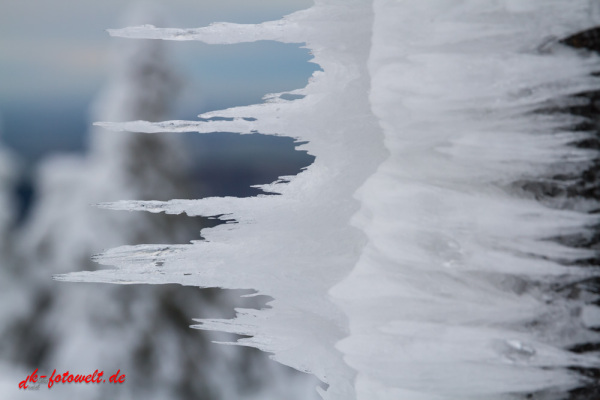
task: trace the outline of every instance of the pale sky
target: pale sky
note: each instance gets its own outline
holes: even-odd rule
[[[90,123],[87,111],[94,98],[109,78],[111,55],[115,53],[115,44],[124,39],[110,37],[104,29],[149,23],[144,20],[124,22],[123,17],[133,5],[125,0],[0,0],[0,141],[20,153],[36,158],[50,151],[81,149],[83,135]],[[175,107],[178,113],[174,118],[193,119],[199,113],[217,109],[260,102],[263,94],[296,89],[305,86],[309,77],[319,67],[307,61],[311,58],[307,50],[294,45],[263,41],[229,46],[211,46],[196,42],[168,42],[166,47],[185,80],[183,96]],[[212,22],[258,23],[279,18],[294,11],[310,7],[313,0],[158,0],[137,2],[144,7],[159,8],[166,21],[165,26],[186,28],[205,26]]]
[[[109,49],[116,39],[109,37],[104,29],[124,26],[122,16],[131,5],[122,0],[0,0],[0,104],[13,101],[26,101],[31,98],[46,99],[85,97],[97,90],[106,77]],[[293,11],[309,7],[313,1],[308,0],[163,0],[148,2],[139,2],[161,8],[169,26],[178,27],[200,27],[216,21],[226,21],[244,23],[255,23],[278,18]],[[235,52],[213,49],[199,44],[177,45],[171,46],[179,59],[190,68],[186,73],[193,75],[211,70],[211,66],[206,59],[218,54],[235,59]],[[261,46],[254,46],[254,51],[241,49],[240,55],[254,52],[263,57],[269,53],[269,44]],[[290,64],[300,57],[291,50],[281,52],[281,48],[272,47],[283,57],[288,57]],[[287,71],[285,67],[275,79],[285,79]],[[222,70],[223,60],[217,61],[213,70]],[[211,79],[211,83],[220,80],[218,76]],[[279,60],[280,64],[285,65],[285,60]],[[198,58],[204,59],[201,63]]]

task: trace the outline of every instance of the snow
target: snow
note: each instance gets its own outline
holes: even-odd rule
[[[48,392],[42,388],[44,398],[178,399],[196,395],[205,398],[239,398],[276,399],[281,398],[304,399],[314,392],[315,379],[305,374],[294,373],[270,360],[258,350],[220,346],[207,347],[210,341],[233,340],[232,335],[188,329],[194,316],[231,317],[235,306],[252,307],[262,303],[259,298],[239,299],[245,291],[201,291],[197,288],[170,285],[154,286],[71,285],[51,280],[51,274],[98,268],[90,260],[91,255],[105,248],[127,243],[182,243],[200,236],[198,223],[178,224],[164,215],[110,212],[92,207],[92,203],[127,198],[186,197],[192,185],[187,174],[189,161],[180,137],[108,132],[94,126],[91,131],[88,155],[57,156],[42,163],[36,175],[36,203],[23,227],[11,232],[13,257],[7,261],[2,251],[2,302],[8,306],[0,307],[1,330],[0,369],[16,371],[0,379],[0,385],[11,398],[32,397],[20,390],[17,384],[36,368],[45,373],[53,370],[86,373],[99,369],[110,375],[120,368],[128,385],[99,385],[94,387],[75,385],[57,385]],[[156,121],[167,117],[181,81],[167,54],[163,43],[155,41],[126,41],[116,50],[113,75],[91,111],[94,117],[121,120],[140,118]],[[0,152],[0,210],[10,216],[15,212],[4,201],[13,167]],[[158,257],[175,251],[164,245],[165,250],[149,254]],[[4,231],[9,222],[0,213],[0,230]]]
[[[160,132],[234,132],[285,135],[309,142],[301,147],[316,157],[315,163],[287,183],[277,182],[262,188],[279,196],[158,201],[126,201],[101,203],[102,208],[210,216],[236,220],[201,232],[205,240],[177,246],[155,245],[124,246],[106,251],[95,260],[116,268],[56,276],[60,280],[89,282],[179,284],[192,286],[251,289],[275,299],[263,310],[239,309],[235,320],[205,319],[196,327],[252,336],[236,343],[269,352],[279,362],[310,373],[329,385],[323,399],[498,399],[535,392],[562,392],[581,384],[582,378],[566,367],[599,367],[597,356],[568,352],[569,347],[599,338],[585,327],[591,321],[590,298],[567,296],[551,287],[596,276],[594,269],[565,265],[592,255],[591,251],[564,246],[548,239],[583,230],[599,220],[575,203],[564,209],[538,201],[515,187],[515,182],[545,178],[555,171],[580,172],[597,154],[568,144],[589,134],[572,130],[577,118],[569,114],[537,112],[568,101],[566,97],[585,90],[599,90],[600,82],[591,74],[598,65],[598,56],[584,56],[553,43],[551,37],[563,37],[596,24],[591,2],[537,1],[501,1],[437,0],[425,2],[380,0],[369,1],[321,1],[310,9],[292,14],[279,21],[250,25],[220,23],[197,29],[165,29],[148,25],[109,31],[113,36],[174,40],[200,40],[214,45],[259,40],[305,43],[324,72],[315,72],[307,87],[293,92],[304,97],[293,101],[278,101],[279,93],[269,97],[272,102],[202,114],[199,121],[166,121],[102,122],[97,125],[117,131]]]

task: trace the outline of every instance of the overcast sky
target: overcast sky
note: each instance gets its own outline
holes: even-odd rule
[[[163,26],[187,28],[205,26],[212,22],[256,23],[279,18],[294,11],[310,7],[313,0],[170,0],[131,2],[120,0],[0,0],[0,143],[8,146],[27,159],[37,159],[53,152],[80,151],[85,145],[84,134],[91,122],[87,110],[110,75],[111,56],[118,53],[114,46],[125,39],[111,38],[104,29],[152,22],[143,19],[124,21],[135,3],[144,8],[158,8],[166,21]],[[263,42],[223,46],[211,46],[198,42],[168,42],[166,47],[171,53],[171,58],[182,74],[185,84],[183,94],[175,109],[177,113],[173,118],[193,119],[199,113],[217,109],[260,102],[263,94],[296,89],[305,86],[309,77],[318,66],[308,62],[312,56],[299,45]]]
[[[29,101],[33,98],[41,101],[85,97],[96,91],[106,77],[109,49],[113,41],[104,30],[108,28],[123,26],[123,14],[131,5],[122,0],[0,0],[0,103]],[[311,0],[166,0],[140,3],[152,4],[161,8],[167,21],[165,25],[176,27],[200,27],[215,21],[227,21],[243,23],[254,23],[278,18],[296,10],[306,8],[312,4]],[[280,62],[279,75],[271,79],[287,79],[287,75],[294,74],[293,67],[301,57],[301,53],[272,44],[242,47],[230,50],[210,48],[199,43],[178,44],[170,46],[191,74],[195,76],[206,72],[223,70],[223,62],[236,63],[235,57],[272,58],[271,62]],[[246,59],[249,67],[257,69],[259,62]],[[210,82],[218,83],[220,76],[213,76]],[[231,81],[227,76],[223,76],[224,82]],[[209,64],[211,59],[215,60],[214,65]],[[220,61],[214,57],[222,56]]]

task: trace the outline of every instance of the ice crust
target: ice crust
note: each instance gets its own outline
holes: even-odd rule
[[[324,72],[316,72],[307,86],[292,93],[306,97],[293,101],[278,101],[202,114],[203,121],[98,123],[105,128],[140,132],[225,131],[285,135],[309,142],[302,147],[317,157],[313,165],[288,182],[262,186],[280,196],[159,201],[125,201],[100,204],[103,208],[208,216],[237,221],[202,231],[205,240],[177,246],[140,245],[115,248],[97,256],[96,261],[117,268],[57,276],[70,281],[124,283],[176,283],[193,286],[253,289],[274,299],[264,310],[239,310],[236,320],[202,320],[197,327],[252,336],[237,342],[272,353],[275,360],[313,374],[329,385],[323,399],[503,399],[538,391],[563,391],[580,384],[581,378],[565,367],[599,367],[598,357],[571,353],[566,347],[599,338],[586,329],[580,315],[587,299],[569,299],[550,287],[597,275],[597,270],[564,265],[590,255],[590,250],[569,248],[547,239],[579,231],[599,221],[597,217],[577,210],[551,208],[510,188],[519,179],[541,179],[554,168],[577,171],[595,155],[591,151],[567,146],[587,133],[571,131],[576,118],[566,114],[540,114],[534,112],[584,90],[600,90],[600,82],[591,75],[599,60],[556,45],[551,52],[539,47],[551,37],[563,37],[598,23],[591,1],[532,0],[526,3],[512,0],[352,1],[325,0],[281,20],[254,25],[220,23],[197,29],[167,29],[144,26],[109,31],[112,36],[175,40],[198,40],[214,44],[267,40],[305,43]]]
[[[67,284],[49,280],[50,275],[97,268],[89,255],[114,246],[137,243],[183,243],[192,238],[198,238],[202,221],[141,213],[110,212],[92,207],[91,203],[123,199],[167,199],[187,196],[194,183],[189,180],[189,153],[183,150],[182,138],[175,135],[152,135],[112,132],[94,126],[89,133],[89,147],[85,154],[58,155],[44,160],[34,172],[35,199],[26,217],[16,226],[11,218],[18,214],[17,204],[11,202],[16,166],[10,155],[0,148],[0,209],[0,302],[0,391],[2,399],[32,398],[55,399],[118,399],[170,400],[194,398],[275,400],[280,398],[305,400],[315,393],[316,379],[304,374],[293,373],[254,349],[211,345],[211,341],[234,340],[226,333],[188,329],[194,316],[228,317],[234,316],[234,307],[264,304],[262,298],[240,299],[240,293],[228,291],[202,291],[194,287],[184,288],[178,285],[132,286]],[[117,56],[106,86],[93,106],[94,119],[127,120],[134,119],[161,120],[167,118],[182,80],[167,51],[168,44],[160,41],[114,41]],[[105,370],[106,386],[54,385],[51,390],[42,384],[40,393],[19,389],[18,384],[36,368],[39,374],[70,371],[74,374]],[[125,18],[160,19],[145,3]],[[126,376],[126,385],[110,385],[107,378],[118,370]],[[163,246],[158,252],[141,254],[158,258],[175,253],[180,249]]]

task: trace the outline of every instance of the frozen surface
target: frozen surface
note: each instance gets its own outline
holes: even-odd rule
[[[316,72],[307,87],[290,93],[306,97],[290,102],[273,95],[268,103],[203,114],[200,121],[100,123],[104,128],[142,132],[223,131],[285,135],[309,142],[302,147],[317,157],[315,163],[288,182],[263,186],[280,196],[159,201],[125,201],[100,204],[104,208],[210,216],[237,221],[202,231],[205,240],[177,246],[142,245],[117,247],[98,256],[97,261],[117,268],[56,277],[68,281],[127,283],[177,283],[196,286],[251,289],[274,298],[267,310],[240,310],[234,320],[202,320],[197,327],[253,336],[237,342],[273,353],[274,359],[300,370],[310,372],[329,385],[324,399],[500,399],[540,391],[565,391],[581,383],[582,378],[565,367],[599,367],[598,357],[571,353],[566,348],[599,338],[586,328],[595,315],[584,305],[594,298],[563,295],[551,287],[595,276],[594,269],[566,265],[591,255],[591,250],[570,248],[548,239],[577,232],[598,221],[597,217],[577,210],[552,208],[512,188],[514,181],[543,178],[556,168],[576,173],[596,154],[567,145],[588,133],[571,131],[576,119],[568,114],[535,113],[580,91],[600,89],[600,82],[591,75],[599,60],[556,45],[548,52],[539,48],[552,37],[563,37],[598,23],[592,2],[439,0],[427,1],[323,1],[281,20],[257,25],[217,24],[197,29],[161,29],[149,25],[110,31],[114,36],[177,40],[201,40],[215,45],[260,40],[306,43],[324,72]]]
[[[92,202],[137,199],[186,197],[191,189],[187,155],[179,136],[107,132],[93,126],[89,136],[89,153],[77,156],[57,156],[42,163],[37,171],[36,200],[28,219],[7,238],[4,233],[10,221],[3,217],[16,214],[8,202],[9,174],[14,168],[5,154],[0,152],[0,246],[0,371],[1,398],[154,399],[230,399],[241,398],[262,400],[305,399],[316,395],[314,377],[294,372],[270,360],[259,350],[228,346],[213,346],[211,341],[233,340],[233,335],[188,329],[195,316],[232,316],[234,306],[262,304],[260,299],[240,299],[240,292],[206,290],[176,285],[149,286],[75,285],[50,280],[51,274],[98,268],[89,255],[117,245],[140,243],[184,243],[191,238],[200,238],[198,219],[176,222],[172,217],[142,213],[116,213],[92,207]],[[157,41],[120,41],[112,75],[92,110],[94,118],[126,121],[131,119],[164,120],[182,82],[167,53],[165,43]],[[127,376],[125,385],[58,385],[35,392],[20,390],[17,384],[36,368],[42,373],[58,372],[87,373],[99,369],[109,375],[120,369]],[[157,18],[146,12],[146,18]]]

